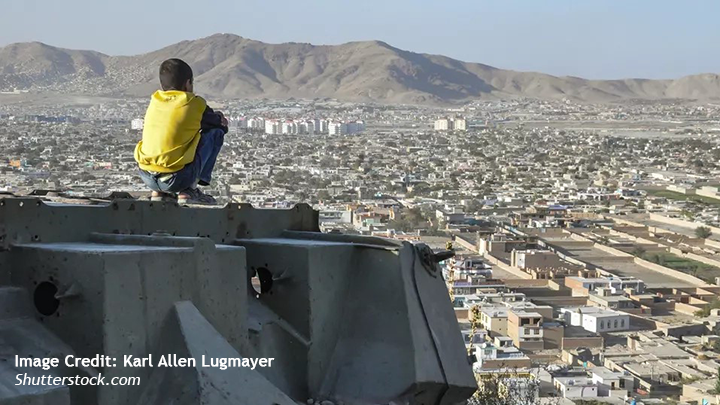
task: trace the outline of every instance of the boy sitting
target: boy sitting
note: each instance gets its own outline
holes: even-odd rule
[[[152,201],[176,200],[181,204],[216,204],[215,198],[198,190],[197,185],[209,186],[216,159],[224,142],[224,136],[228,131],[228,123],[222,113],[213,111],[202,98],[193,94],[193,72],[189,65],[180,59],[168,59],[161,64],[159,75],[162,90],[156,91],[153,95],[145,116],[142,139],[135,148],[135,159],[138,163],[142,180],[152,191]]]

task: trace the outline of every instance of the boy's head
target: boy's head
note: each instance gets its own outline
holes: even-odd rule
[[[179,59],[173,58],[164,61],[160,67],[159,75],[161,86],[164,91],[175,90],[189,92],[193,92],[193,73],[191,67],[185,62]]]

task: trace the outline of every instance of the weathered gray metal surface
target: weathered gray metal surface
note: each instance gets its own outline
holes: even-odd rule
[[[120,367],[97,370],[65,370],[73,375],[100,372],[107,376],[141,377],[142,386],[59,387],[56,391],[21,391],[0,383],[0,405],[20,403],[58,403],[115,405],[168,403],[181,404],[285,404],[312,398],[355,404],[454,404],[472,395],[475,383],[444,283],[421,246],[384,239],[318,233],[317,213],[305,204],[286,210],[261,210],[245,204],[206,209],[130,200],[119,200],[94,206],[47,203],[35,198],[0,198],[0,349],[0,357],[34,351],[40,356],[55,356],[70,350],[83,358],[100,354],[114,357],[177,354],[183,356],[274,357],[273,367],[248,370],[130,368]],[[257,294],[250,285],[252,275],[259,274],[264,289]],[[19,371],[5,366],[0,371],[4,377]],[[37,352],[45,344],[62,350]],[[14,336],[12,345],[3,342]]]
[[[12,287],[0,287],[0,404],[15,405],[25,404],[30,405],[71,405],[69,388],[63,386],[17,385],[17,376],[35,378],[46,376],[60,377],[67,374],[68,370],[63,368],[47,370],[25,367],[16,367],[14,356],[18,355],[26,357],[44,358],[68,355],[73,353],[71,349],[45,328],[35,318],[31,302],[26,290]]]

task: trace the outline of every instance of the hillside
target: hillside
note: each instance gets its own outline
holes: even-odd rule
[[[693,75],[673,80],[626,79],[622,80],[588,80],[572,77],[557,77],[546,74],[505,70],[481,64],[463,62],[442,56],[415,53],[398,49],[382,42],[373,41],[348,43],[334,46],[318,46],[297,43],[269,44],[227,34],[218,34],[206,38],[181,42],[143,55],[114,57],[95,52],[62,49],[35,42],[10,45],[0,49],[0,90],[6,91],[14,88],[96,95],[146,95],[157,87],[157,67],[162,60],[177,56],[190,63],[195,70],[197,92],[215,97],[234,98],[332,98],[351,101],[373,101],[389,103],[445,103],[481,98],[503,98],[526,97],[545,99],[570,99],[589,102],[608,102],[632,99],[692,99],[705,100],[720,99],[720,77],[716,74]]]

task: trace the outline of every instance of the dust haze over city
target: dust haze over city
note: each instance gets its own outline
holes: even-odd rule
[[[450,404],[720,404],[720,51],[719,4],[636,1],[458,2],[300,2],[220,1],[209,4],[129,1],[107,4],[78,0],[53,4],[31,1],[1,5],[7,20],[0,30],[0,333],[0,398],[1,405],[27,398],[34,404]],[[161,357],[169,354],[198,359],[201,353],[231,367],[193,373],[160,367],[122,368],[121,364],[44,369],[14,359],[108,356]],[[170,131],[164,106],[180,97],[198,108],[188,160],[174,167],[153,156],[153,138]],[[82,386],[65,382],[42,386],[31,377],[98,376],[140,380],[140,384]],[[189,186],[176,186],[185,170],[196,164]],[[30,384],[16,385],[16,375],[29,377]]]

